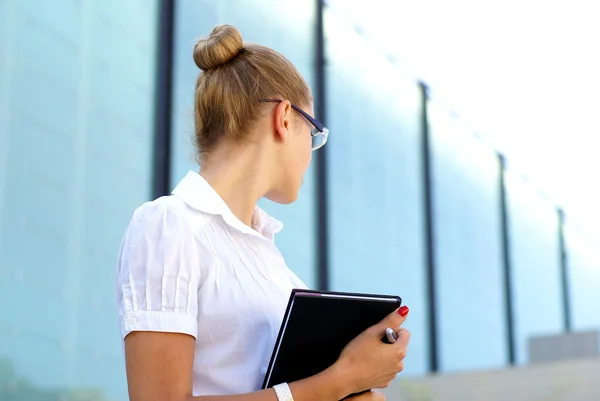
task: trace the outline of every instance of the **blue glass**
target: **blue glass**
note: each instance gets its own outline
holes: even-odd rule
[[[425,294],[425,282],[422,185],[419,118],[420,114],[420,93],[415,81],[405,72],[391,63],[384,54],[375,50],[371,43],[356,33],[351,25],[333,10],[326,9],[325,18],[327,53],[327,119],[324,123],[332,130],[328,143],[321,151],[327,151],[330,272],[330,282],[332,290],[393,294],[401,296],[411,312],[405,326],[412,332],[410,351],[405,362],[407,375],[424,374],[428,368],[427,300]]]
[[[224,23],[232,24],[239,29],[245,41],[257,43],[273,48],[281,53],[292,62],[310,85],[313,80],[313,54],[315,11],[314,3],[302,0],[254,2],[195,0],[181,0],[176,3],[175,47],[174,52],[174,75],[172,165],[171,181],[174,186],[190,169],[197,171],[199,167],[195,161],[193,107],[195,82],[200,71],[194,63],[192,57],[194,44],[198,38],[208,36],[216,25]],[[266,212],[284,223],[284,227],[275,240],[289,267],[310,287],[316,286],[315,241],[315,205],[314,172],[312,166],[306,173],[304,183],[297,201],[290,205],[282,205],[263,199],[259,204]],[[281,15],[294,15],[294,24],[289,25]]]
[[[437,300],[439,363],[441,371],[455,371],[494,368],[504,365],[507,361],[507,352],[501,247],[499,180],[499,165],[493,150],[476,139],[469,130],[441,106],[431,101],[429,109],[432,149],[432,187],[434,203],[433,208]]]
[[[549,200],[544,198],[529,184],[514,173],[508,172],[506,176],[508,203],[508,218],[511,249],[512,281],[512,302],[514,313],[514,326],[516,342],[516,363],[523,364],[528,361],[527,341],[534,336],[556,334],[563,330],[564,312],[562,306],[562,298],[558,226],[559,222],[555,206]]]
[[[565,228],[565,238],[568,255],[568,277],[570,300],[570,307],[572,328],[577,331],[594,330],[600,329],[600,314],[598,308],[600,304],[600,242],[572,224],[567,224]]]
[[[51,2],[0,0],[0,256],[0,302],[9,306],[0,316],[0,399],[30,399],[34,391],[38,399],[62,399],[88,396],[95,400],[127,400],[123,357],[114,297],[114,278],[117,253],[124,230],[134,208],[150,198],[155,80],[154,72],[157,23],[157,1],[142,0],[89,2],[61,1]]]

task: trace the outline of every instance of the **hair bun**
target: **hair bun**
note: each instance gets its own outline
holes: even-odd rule
[[[201,39],[196,43],[193,54],[193,58],[197,66],[202,70],[207,71],[218,67],[235,58],[243,49],[243,43],[241,34],[238,29],[230,25],[220,25],[215,27],[207,39]]]

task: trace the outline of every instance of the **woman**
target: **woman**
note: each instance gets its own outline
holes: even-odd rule
[[[262,196],[284,204],[295,201],[313,151],[326,143],[328,130],[312,117],[312,98],[307,85],[293,65],[277,52],[264,46],[244,44],[238,30],[230,25],[215,28],[208,39],[197,41],[193,58],[202,71],[197,81],[195,97],[195,121],[200,173],[190,172],[177,186],[171,195],[146,203],[135,211],[121,246],[117,279],[117,293],[122,335],[124,339],[127,377],[131,401],[205,401],[220,400],[243,401],[334,401],[368,389],[385,387],[403,368],[402,362],[408,344],[409,332],[400,328],[409,309],[403,307],[352,341],[345,349],[336,363],[324,372],[310,378],[260,391],[261,385],[291,289],[305,286],[287,267],[272,238],[283,226],[255,205]],[[380,341],[386,327],[397,327],[399,342],[385,345]],[[353,398],[357,401],[384,399],[380,393],[368,392]]]

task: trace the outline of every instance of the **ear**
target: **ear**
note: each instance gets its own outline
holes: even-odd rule
[[[283,100],[285,101],[280,102],[275,109],[274,118],[275,119],[274,124],[276,139],[282,142],[286,140],[290,128],[290,124],[292,116],[292,110],[291,103],[287,100]]]

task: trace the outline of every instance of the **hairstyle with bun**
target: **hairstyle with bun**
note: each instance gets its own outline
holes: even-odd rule
[[[272,49],[261,45],[244,43],[238,29],[230,25],[221,25],[214,28],[209,37],[198,41],[195,46],[193,56],[195,63],[201,70],[196,85],[194,112],[195,120],[195,135],[199,161],[219,143],[223,140],[239,141],[246,139],[245,135],[265,106],[260,100],[264,98],[278,98],[285,99],[302,107],[310,105],[312,99],[308,85],[296,69],[284,56]]]

